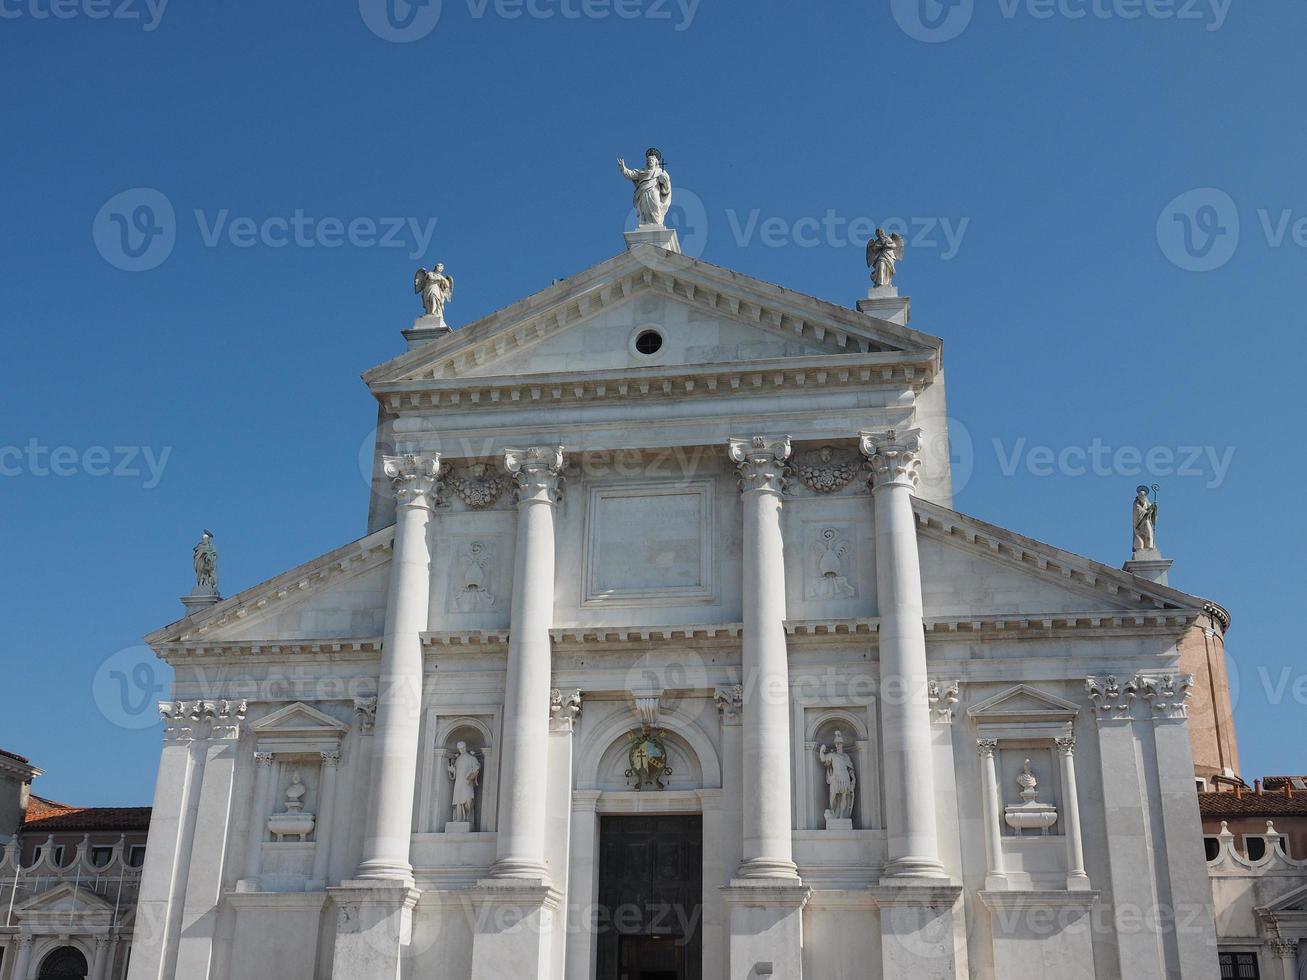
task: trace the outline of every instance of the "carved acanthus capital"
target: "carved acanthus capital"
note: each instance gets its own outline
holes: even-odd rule
[[[511,478],[488,463],[477,463],[451,470],[445,477],[445,482],[470,509],[477,510],[485,509],[496,503],[511,483]]]
[[[578,688],[567,691],[555,688],[550,691],[550,730],[557,732],[574,732],[575,724],[581,713],[582,707],[582,693]]]
[[[158,703],[159,714],[165,725],[164,741],[186,741],[207,737],[217,739],[233,740],[239,736],[239,728],[248,710],[247,701],[214,700],[168,701]]]
[[[1073,756],[1075,745],[1075,737],[1071,735],[1066,736],[1058,737],[1053,739],[1055,745],[1060,753],[1065,756]]]
[[[391,481],[396,500],[401,505],[431,506],[440,470],[440,454],[414,454],[410,453],[397,456],[383,456],[383,472]]]
[[[742,492],[759,491],[778,493],[785,492],[789,474],[788,462],[792,452],[789,436],[776,437],[755,436],[749,439],[732,438],[729,442],[729,457],[736,465],[739,476],[739,487]]]
[[[871,485],[873,490],[894,486],[904,486],[915,492],[919,481],[919,470],[921,462],[921,431],[914,429],[899,431],[892,429],[881,433],[861,432],[859,443],[860,451],[867,458],[872,472]]]
[[[505,449],[503,459],[503,469],[513,479],[517,492],[518,501],[544,500],[553,503],[561,501],[563,480],[564,452],[561,446],[548,447],[532,447],[524,449]]]
[[[321,764],[325,767],[337,767],[340,759],[340,752],[338,748],[337,750],[324,751],[320,753]]]
[[[791,468],[805,487],[817,494],[828,494],[838,492],[851,482],[864,465],[864,461],[854,451],[825,446],[795,455],[791,464]]]
[[[949,682],[930,679],[927,686],[927,696],[932,722],[939,724],[951,724],[954,714],[954,709],[960,698],[960,681],[956,680]]]
[[[1154,717],[1160,719],[1175,719],[1187,717],[1187,702],[1191,694],[1195,680],[1192,674],[1177,675],[1167,674],[1156,676],[1137,675],[1134,681],[1143,697],[1149,701],[1155,713]]]
[[[270,767],[274,759],[274,754],[271,752],[266,752],[256,751],[253,756],[256,767]]]
[[[1299,942],[1296,940],[1278,938],[1268,941],[1267,945],[1280,959],[1292,961],[1296,959]]]
[[[355,719],[361,734],[366,735],[373,735],[378,700],[376,696],[354,697],[354,704]]]
[[[976,743],[978,752],[982,758],[992,757],[995,753],[998,747],[998,740],[994,738],[979,738]]]
[[[1111,719],[1129,718],[1133,701],[1138,691],[1137,679],[1132,679],[1122,684],[1115,675],[1107,675],[1103,677],[1090,676],[1086,678],[1086,691],[1090,701],[1091,710],[1100,722]]]
[[[738,721],[743,709],[743,685],[735,685],[728,688],[717,688],[714,692],[714,700],[722,721],[726,723],[733,723]]]

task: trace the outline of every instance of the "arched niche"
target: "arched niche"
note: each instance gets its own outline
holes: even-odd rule
[[[481,768],[476,790],[471,832],[485,832],[493,829],[494,789],[497,777],[497,760],[492,729],[485,718],[473,716],[462,716],[441,719],[436,729],[432,764],[434,789],[431,831],[443,832],[451,819],[451,804],[454,786],[447,769],[457,756],[457,746],[460,741],[466,743],[467,750],[477,757]]]
[[[41,960],[37,975],[38,980],[54,979],[65,980],[72,978],[86,978],[88,973],[88,962],[84,953],[75,946],[63,945],[48,952]]]
[[[667,765],[672,771],[661,779],[667,789],[684,790],[699,789],[703,787],[702,767],[694,750],[682,736],[673,731],[659,728],[658,733],[667,754]],[[633,734],[640,730],[637,724],[616,738],[601,756],[597,772],[597,789],[617,792],[636,789],[636,779],[625,775],[630,766],[629,753]],[[646,785],[641,791],[657,791],[656,786]]]
[[[803,751],[799,769],[804,805],[799,813],[806,829],[825,829],[824,815],[829,801],[826,769],[819,757],[819,746],[834,747],[835,731],[842,732],[844,739],[844,751],[852,760],[856,778],[856,792],[852,819],[854,828],[864,829],[876,826],[879,817],[876,791],[879,775],[865,710],[853,707],[810,709],[805,716]]]
[[[609,791],[633,790],[632,781],[623,776],[627,767],[628,733],[639,730],[639,723],[632,712],[617,712],[588,732],[583,728],[583,740],[576,767],[576,788]],[[657,726],[666,733],[664,739],[669,755],[669,765],[675,770],[667,788],[679,790],[721,787],[720,759],[712,742],[695,723],[674,713],[661,713]]]

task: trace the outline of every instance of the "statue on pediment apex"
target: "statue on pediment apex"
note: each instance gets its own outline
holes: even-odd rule
[[[663,227],[665,217],[670,207],[672,196],[671,179],[665,168],[662,153],[656,148],[651,147],[646,152],[644,169],[634,170],[627,167],[623,158],[618,158],[619,168],[623,176],[635,185],[633,201],[641,226]]]

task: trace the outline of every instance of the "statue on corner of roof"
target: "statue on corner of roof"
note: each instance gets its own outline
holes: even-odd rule
[[[662,152],[652,146],[645,152],[645,169],[633,170],[627,167],[623,158],[618,158],[619,168],[623,176],[635,185],[633,202],[641,226],[663,227],[665,217],[670,207],[672,196],[671,179],[665,168]]]
[[[1132,508],[1133,536],[1133,552],[1137,556],[1141,553],[1156,552],[1156,525],[1158,512],[1157,493],[1157,486],[1151,488],[1152,496],[1150,500],[1150,486],[1140,484],[1137,488]]]
[[[445,273],[443,263],[438,262],[430,271],[420,267],[415,274],[414,287],[415,293],[421,296],[426,317],[434,318],[437,326],[444,326],[444,307],[452,298],[454,283],[453,277]]]
[[[195,595],[218,595],[218,579],[216,568],[218,553],[213,541],[213,533],[209,530],[205,529],[200,540],[193,548],[193,565],[196,578]]]
[[[871,273],[873,287],[878,288],[891,287],[893,278],[896,273],[898,262],[902,260],[904,252],[904,239],[897,231],[888,237],[883,228],[877,228],[875,236],[868,243],[866,251],[866,260]]]

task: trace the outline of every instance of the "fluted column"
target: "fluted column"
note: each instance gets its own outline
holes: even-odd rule
[[[913,500],[921,457],[919,432],[881,434],[861,433],[860,448],[871,464],[874,505],[877,594],[879,615],[880,703],[883,724],[888,845],[885,877],[945,877],[938,849],[921,580]]]
[[[548,878],[545,860],[545,826],[542,811],[546,797],[551,685],[551,643],[549,633],[553,615],[555,552],[555,511],[561,496],[562,447],[536,447],[505,452],[504,469],[516,479],[518,501],[515,567],[510,617],[510,636],[505,694],[496,862],[490,870],[491,878]]]
[[[1067,888],[1073,890],[1089,889],[1089,881],[1084,865],[1083,844],[1079,817],[1078,796],[1074,763],[1075,737],[1068,736],[1055,739],[1061,761],[1063,808],[1060,816],[1067,846]]]
[[[742,878],[798,878],[792,853],[790,723],[787,641],[784,626],[786,607],[781,507],[785,467],[792,450],[788,437],[773,438],[731,439],[728,453],[739,471],[743,516],[743,634],[742,638],[744,709],[743,771],[744,781]]]
[[[420,634],[428,627],[430,549],[428,529],[439,466],[439,455],[407,455],[383,458],[384,474],[393,481],[397,510],[377,704],[371,785],[362,859],[357,876],[362,879],[384,879],[412,885],[413,879],[409,855],[418,760],[423,668]]]
[[[1002,849],[1000,820],[1002,811],[1000,804],[995,758],[998,743],[996,739],[981,738],[976,741],[982,765],[982,782],[983,806],[988,864],[985,888],[994,889],[1005,885],[1005,864]]]

